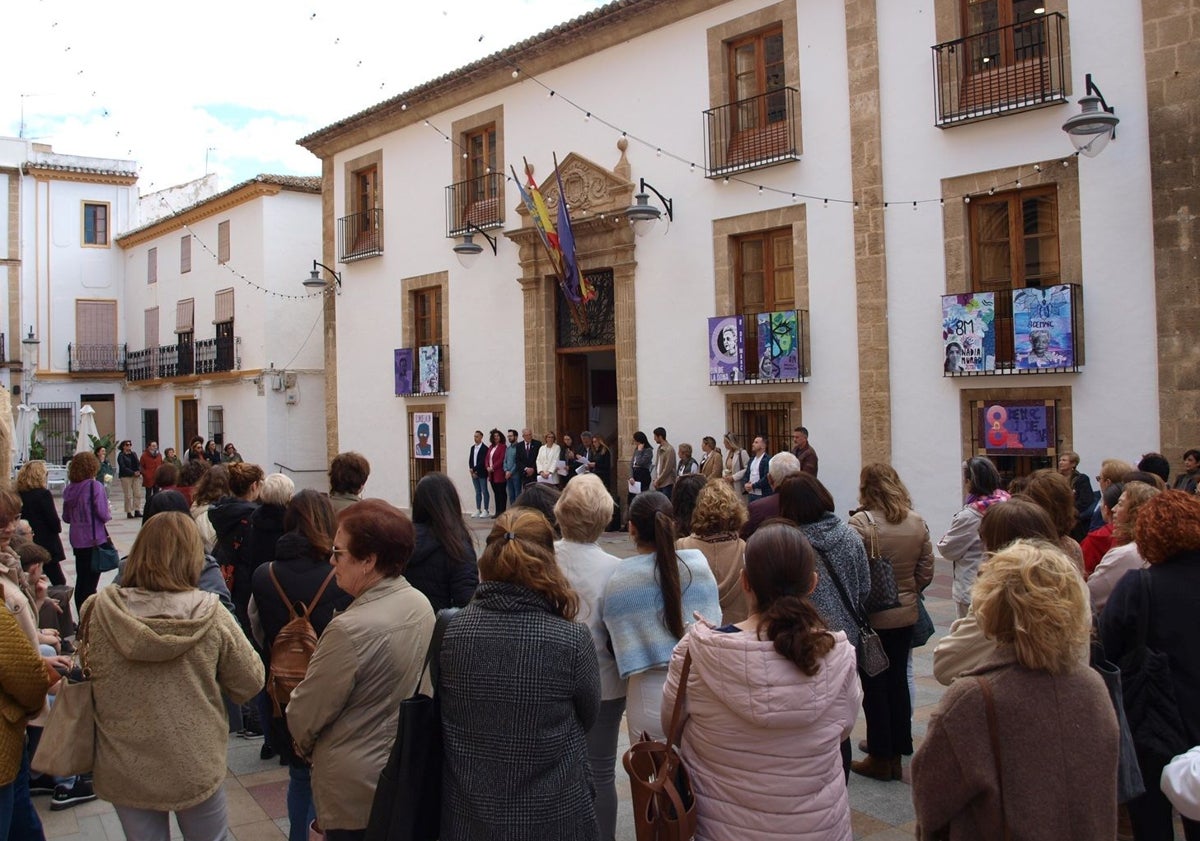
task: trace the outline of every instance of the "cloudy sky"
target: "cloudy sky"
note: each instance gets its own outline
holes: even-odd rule
[[[203,176],[207,170],[218,174],[222,189],[261,172],[319,175],[318,159],[294,143],[300,136],[599,6],[599,0],[435,0],[356,4],[331,0],[210,0],[204,4],[140,0],[100,5],[72,0],[14,0],[5,11],[5,28],[17,34],[0,53],[0,136],[22,136],[53,145],[55,152],[136,160],[141,169],[140,190],[145,193]]]

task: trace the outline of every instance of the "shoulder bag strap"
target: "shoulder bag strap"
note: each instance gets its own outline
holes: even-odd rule
[[[670,727],[668,733],[668,748],[679,745],[683,723],[682,718],[682,708],[686,697],[688,680],[692,659],[690,649],[685,656],[673,709]]]
[[[335,576],[335,570],[331,570],[311,601],[305,607],[305,616],[310,615],[313,609],[320,601],[328,586]]]
[[[871,535],[869,549],[871,559],[876,559],[879,557],[878,548],[878,526],[873,516],[869,510],[864,509],[864,513],[871,528]]]
[[[290,617],[294,619],[297,615],[292,602],[282,587],[274,571],[274,562],[268,563],[268,574],[288,611]],[[325,585],[323,583],[322,591]],[[329,582],[327,578],[326,584]]]
[[[821,562],[824,567],[829,573],[838,591],[840,597],[844,605],[861,628],[868,625],[860,610],[853,605],[844,586],[836,572],[830,564],[821,557]]]
[[[984,697],[989,736],[993,755],[995,772],[997,777],[998,793],[1000,803],[1002,836],[1007,841],[1010,837],[1005,811],[1002,759],[997,717],[992,689],[989,681],[984,676],[975,676]]]
[[[412,694],[415,695],[420,689],[426,670],[430,672],[433,685],[433,691],[435,695],[440,669],[438,661],[442,640],[449,623],[459,612],[460,608],[446,608],[437,613],[434,627],[421,671],[415,688]]]

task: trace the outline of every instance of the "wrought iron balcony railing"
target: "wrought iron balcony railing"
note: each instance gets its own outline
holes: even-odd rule
[[[113,373],[125,371],[126,362],[126,344],[81,344],[68,343],[68,372],[73,373]]]
[[[149,348],[137,351],[127,353],[126,378],[129,382],[240,370],[240,337],[219,337],[217,338]]]
[[[402,349],[396,353],[395,366],[395,394],[402,396],[444,395],[449,393],[449,384],[448,345],[432,345],[423,347]]]
[[[944,127],[991,118],[1018,111],[1066,102],[1065,48],[1065,17],[1057,12],[1037,16],[1028,20],[936,45],[932,48],[935,78],[935,125]]]
[[[1076,372],[1084,363],[1082,286],[1076,284],[1059,284],[1050,286],[967,293],[942,296],[942,328],[944,376],[972,376]]]
[[[383,232],[383,211],[381,207],[354,213],[339,219],[339,243],[340,261],[346,262],[382,254],[384,245]]]
[[[195,374],[203,374],[225,372],[239,370],[241,366],[240,359],[240,337],[227,336],[196,341],[194,346],[195,360]]]
[[[799,110],[799,92],[792,88],[784,87],[705,111],[705,138],[706,174],[711,178],[800,159],[796,120]]]
[[[446,193],[447,237],[459,237],[469,230],[468,223],[484,230],[504,226],[505,183],[503,169],[447,186]]]
[[[810,362],[809,315],[807,310],[782,311],[708,318],[707,344],[709,359],[710,385],[766,384],[807,382],[811,374]]]

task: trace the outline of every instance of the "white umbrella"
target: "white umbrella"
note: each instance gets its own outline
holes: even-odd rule
[[[80,420],[75,453],[91,452],[94,448],[90,437],[99,437],[98,429],[94,417],[95,411],[90,405],[84,404],[80,411]]]
[[[14,430],[13,447],[15,463],[23,463],[28,460],[31,436],[38,421],[39,412],[37,408],[24,404],[20,404]]]

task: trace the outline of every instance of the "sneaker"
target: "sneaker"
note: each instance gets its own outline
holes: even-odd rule
[[[29,787],[31,796],[38,796],[53,795],[57,788],[54,777],[48,774],[43,774],[30,779]]]
[[[263,738],[263,733],[257,724],[251,723],[245,725],[243,729],[237,734],[242,738],[250,740]]]
[[[134,518],[134,514],[132,513],[128,513],[127,511],[126,517],[127,515],[127,519],[132,519]]]
[[[50,806],[51,811],[57,811],[73,807],[97,799],[91,781],[79,776],[71,786],[62,785],[56,786]]]
[[[472,518],[480,518],[481,514],[479,510],[478,510],[471,515],[469,516]]]

